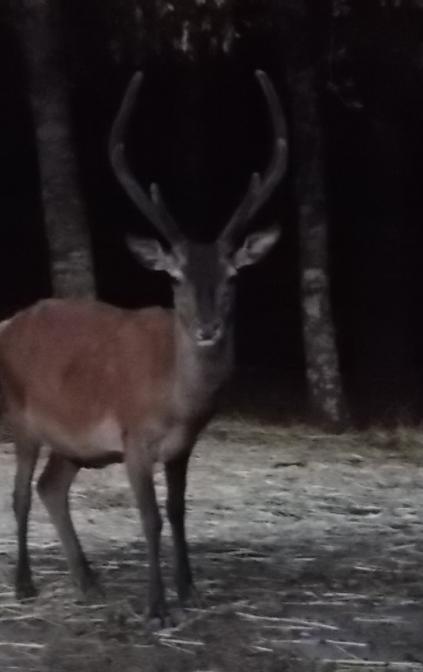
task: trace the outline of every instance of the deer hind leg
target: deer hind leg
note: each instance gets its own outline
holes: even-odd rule
[[[13,498],[13,507],[17,524],[18,550],[15,577],[15,591],[17,599],[25,599],[35,596],[37,592],[33,583],[27,541],[28,519],[31,506],[32,494],[32,479],[39,453],[40,447],[36,442],[16,440],[16,458],[17,462]]]
[[[187,472],[190,451],[186,451],[180,456],[165,464],[165,469],[168,493],[167,502],[167,513],[172,532],[174,547],[175,582],[180,603],[183,607],[189,601],[199,601],[194,587],[185,532],[185,496]]]
[[[164,626],[168,624],[168,614],[165,599],[164,589],[160,565],[160,541],[162,522],[155,494],[152,463],[146,459],[141,449],[130,447],[127,451],[125,459],[129,480],[134,493],[140,514],[147,545],[149,574],[148,589],[148,600],[146,617],[152,626]]]
[[[71,577],[83,599],[92,597],[97,598],[101,594],[94,575],[85,556],[74,528],[70,513],[68,497],[70,487],[79,470],[79,466],[67,459],[56,453],[52,453],[49,458],[44,470],[37,483],[37,490],[47,510],[61,542],[65,553]]]

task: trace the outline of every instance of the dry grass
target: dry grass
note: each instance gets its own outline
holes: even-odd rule
[[[189,611],[176,627],[152,635],[145,629],[142,614],[145,591],[145,544],[140,540],[138,516],[121,466],[82,473],[73,490],[72,501],[75,522],[87,552],[100,572],[108,595],[104,603],[85,605],[76,602],[60,549],[44,510],[35,498],[32,520],[31,545],[35,576],[41,592],[36,601],[18,605],[10,588],[15,548],[14,525],[10,505],[14,461],[9,449],[0,455],[0,668],[2,672],[68,672],[181,670],[189,672],[312,670],[347,672],[364,670],[423,671],[421,628],[423,621],[423,468],[422,433],[402,427],[393,432],[378,430],[333,436],[299,426],[286,428],[229,418],[216,421],[202,439],[192,459],[188,497],[188,528],[198,586],[205,600],[205,608]],[[171,546],[167,526],[164,531],[164,568],[171,604],[175,602],[171,579]],[[163,501],[164,487],[162,476],[157,474],[158,491]]]

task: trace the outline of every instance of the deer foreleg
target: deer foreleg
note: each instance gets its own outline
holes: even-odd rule
[[[161,626],[167,622],[167,611],[160,565],[160,541],[162,522],[157,503],[155,492],[153,476],[153,465],[144,459],[144,455],[135,450],[129,450],[126,456],[126,463],[129,480],[133,490],[140,513],[147,545],[149,573],[147,617],[153,624],[157,619]]]
[[[165,470],[168,490],[167,505],[167,514],[171,526],[174,545],[175,578],[175,582],[179,599],[183,606],[194,595],[194,589],[185,532],[185,497],[187,470],[190,453],[189,450],[181,456],[165,464]]]

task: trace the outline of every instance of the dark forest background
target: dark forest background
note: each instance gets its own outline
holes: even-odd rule
[[[142,270],[127,253],[123,235],[129,230],[153,233],[119,188],[107,162],[108,132],[127,83],[134,70],[141,67],[146,76],[127,141],[131,162],[142,183],[158,181],[181,227],[190,236],[207,241],[220,231],[242,194],[252,170],[264,168],[269,155],[270,132],[266,110],[253,73],[256,68],[265,68],[279,90],[290,129],[294,120],[289,83],[290,67],[307,52],[318,94],[319,121],[324,141],[324,173],[329,221],[328,243],[331,299],[343,384],[354,420],[420,420],[423,409],[423,265],[420,258],[423,245],[423,3],[418,1],[344,0],[314,3],[272,0],[151,2],[130,0],[57,0],[58,59],[62,62],[70,93],[72,127],[83,191],[88,210],[98,292],[103,300],[130,307],[170,302],[167,278]],[[233,392],[235,407],[269,407],[276,416],[301,417],[305,403],[305,370],[301,325],[298,233],[292,170],[258,219],[257,225],[276,218],[284,228],[282,241],[266,262],[240,276],[237,315],[238,372]],[[0,313],[3,318],[51,292],[47,243],[44,235],[37,156],[20,23],[22,16],[11,3],[2,3],[0,10]]]

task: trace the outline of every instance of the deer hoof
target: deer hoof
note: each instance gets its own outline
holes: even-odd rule
[[[147,612],[145,620],[147,629],[151,632],[156,632],[162,629],[170,628],[175,626],[175,620],[167,610],[164,606],[159,609],[157,608],[153,610],[149,609]]]
[[[157,616],[150,618],[146,621],[146,627],[149,632],[154,633],[159,631],[163,629],[173,628],[176,624],[174,619],[171,615],[167,614],[167,615],[159,617]]]
[[[183,609],[200,609],[204,608],[205,604],[204,600],[199,592],[194,585],[190,585],[182,591],[180,591],[178,596],[179,600],[180,607]]]
[[[23,582],[16,586],[15,591],[16,599],[20,601],[32,599],[36,597],[38,593],[38,591],[32,582],[33,581],[26,581],[28,582]]]
[[[100,603],[104,602],[105,597],[105,593],[102,587],[93,576],[88,577],[81,582],[78,581],[76,585],[78,600],[85,603]]]

